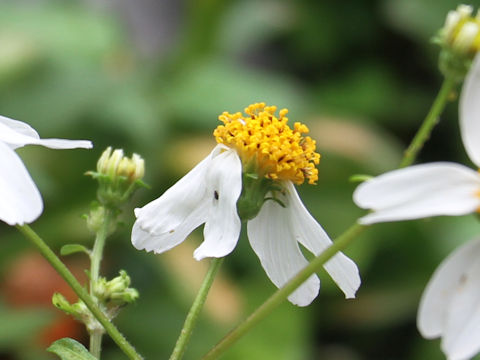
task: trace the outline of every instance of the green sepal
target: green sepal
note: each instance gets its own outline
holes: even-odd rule
[[[459,53],[453,50],[446,47],[443,47],[440,53],[439,58],[439,68],[441,72],[446,78],[451,79],[457,82],[463,81],[471,66],[473,61],[473,56],[469,54],[465,54]]]
[[[272,180],[264,178],[260,179],[251,176],[251,173],[244,173],[242,176],[242,191],[237,203],[237,208],[238,214],[241,220],[244,221],[250,220],[256,217],[265,201],[266,194],[270,191],[273,184]]]
[[[91,255],[91,251],[84,246],[79,244],[65,244],[60,250],[60,254],[63,256],[70,255],[76,253],[83,252],[89,256]]]
[[[63,360],[97,360],[84,346],[75,340],[70,338],[63,338],[56,341],[49,346],[46,350],[57,355]]]
[[[363,182],[372,179],[373,177],[372,175],[362,174],[355,174],[349,177],[349,182],[355,182],[353,183],[359,182]]]
[[[280,200],[275,197],[266,197],[264,200],[265,203],[266,201],[271,200],[277,203],[284,208],[286,208],[286,205]]]

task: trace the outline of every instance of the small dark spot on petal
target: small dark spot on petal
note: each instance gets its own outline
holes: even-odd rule
[[[171,234],[175,232],[175,231],[176,230],[172,229],[168,232]]]
[[[214,193],[214,197],[216,201],[217,200],[219,199],[219,195],[217,191],[215,189]]]

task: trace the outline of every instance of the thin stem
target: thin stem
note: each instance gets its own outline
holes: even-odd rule
[[[94,284],[98,281],[100,270],[100,264],[103,256],[103,252],[111,219],[111,211],[105,208],[105,210],[103,223],[96,235],[94,246],[91,257],[90,280],[90,295],[98,306],[98,301],[94,293]],[[101,349],[102,345],[103,329],[95,330],[90,332],[90,353],[98,359],[100,359]]]
[[[101,350],[102,344],[103,329],[97,329],[90,332],[90,341],[89,346],[90,352],[96,359],[100,359]]]
[[[223,261],[223,258],[214,258],[211,262],[210,266],[201,286],[187,316],[180,334],[169,360],[178,360],[182,358],[185,351],[195,325],[198,319],[201,310],[204,304],[210,288],[214,280],[215,276]]]
[[[452,90],[454,90],[457,84],[457,81],[453,79],[445,78],[437,96],[430,110],[416,134],[408,147],[405,151],[401,162],[399,168],[407,167],[414,162],[419,152],[422,148],[425,142],[428,140],[433,129],[439,123],[440,116],[449,100]]]
[[[99,276],[100,269],[100,265],[103,255],[103,251],[105,243],[107,236],[107,232],[111,222],[110,216],[111,212],[107,209],[105,209],[104,220],[102,226],[97,233],[96,236],[91,258],[91,262],[90,279],[91,277],[90,285],[90,289],[91,295],[93,292],[93,284],[98,280]]]
[[[350,228],[337,238],[335,242],[323,252],[315,258],[302,270],[293,278],[271,296],[245,320],[228,334],[213,348],[201,359],[208,360],[215,359],[219,356],[242,336],[274,310],[279,305],[288,298],[291,293],[305,281],[324,264],[339,251],[347,247],[366,227],[355,222]]]
[[[69,285],[97,319],[104,327],[106,331],[124,353],[132,360],[143,360],[142,356],[137,353],[133,347],[98,307],[94,301],[69,270],[44,241],[40,238],[36,232],[27,225],[17,225],[16,227],[40,252]]]
[[[222,354],[234,343],[242,336],[268,315],[279,305],[288,298],[289,295],[332,257],[338,252],[346,248],[366,226],[356,223],[351,226],[341,235],[337,239],[334,243],[323,252],[312,260],[309,264],[293,278],[271,296],[245,320],[241,323],[228,334],[203,357],[202,360],[208,360],[215,359]],[[438,122],[440,116],[449,100],[449,96],[458,83],[454,80],[446,78],[443,83],[440,90],[435,99],[430,110],[406,151],[398,168],[406,167],[412,164]]]

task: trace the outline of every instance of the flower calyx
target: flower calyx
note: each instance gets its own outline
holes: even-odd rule
[[[457,81],[462,81],[467,73],[476,54],[480,49],[480,16],[478,12],[473,17],[473,7],[468,5],[459,5],[456,10],[450,11],[447,15],[444,26],[440,29],[437,35],[433,38],[433,42],[439,44],[442,48],[439,60],[439,66],[441,71],[446,77],[451,78]]]
[[[245,172],[242,175],[242,191],[237,203],[237,211],[239,216],[242,221],[247,221],[256,217],[260,211],[264,203],[269,200],[275,201],[285,208],[285,205],[275,196],[277,192],[282,192],[283,190],[279,183],[269,179],[259,177],[257,173]],[[270,192],[271,196],[267,196]]]
[[[93,202],[89,214],[85,216],[87,227],[91,232],[96,234],[100,232],[105,225],[106,221],[107,214],[107,210],[105,206],[101,205],[96,202]],[[109,221],[106,231],[106,237],[114,233],[116,229],[117,225],[117,221]]]
[[[125,157],[122,149],[117,149],[112,151],[112,147],[108,147],[102,154],[97,163],[97,171],[88,171],[86,174],[91,176],[99,182],[99,186],[97,194],[98,200],[101,204],[113,208],[118,207],[129,199],[135,190],[139,187],[146,187],[145,183],[142,181],[145,171],[144,159],[134,153],[131,158]]]
[[[101,277],[93,283],[93,294],[99,306],[109,320],[113,320],[123,306],[135,302],[139,296],[138,290],[130,287],[131,280],[125,270],[120,270],[120,275],[109,281],[105,278]],[[79,300],[75,303],[71,304],[61,293],[55,293],[52,298],[52,302],[54,306],[72,316],[77,320],[84,323],[89,332],[104,332],[103,326],[99,323],[87,307],[83,301]]]

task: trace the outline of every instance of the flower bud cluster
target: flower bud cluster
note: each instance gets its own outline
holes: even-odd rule
[[[111,321],[118,313],[121,307],[134,302],[138,299],[139,295],[138,291],[130,286],[131,280],[127,272],[121,269],[120,275],[109,281],[105,278],[101,277],[93,283],[93,294],[97,300],[100,307]],[[73,316],[77,320],[84,323],[89,332],[103,332],[103,327],[91,313],[83,301],[80,300],[71,305],[68,300],[60,293],[55,293],[52,298],[53,305],[68,314]]]
[[[475,55],[480,49],[480,16],[478,12],[473,17],[473,7],[468,5],[459,5],[456,10],[450,11],[447,16],[444,25],[433,40],[443,48],[440,57],[440,70],[447,76],[462,80],[468,70]]]
[[[93,286],[93,291],[98,300],[106,304],[112,304],[117,306],[121,306],[132,303],[138,299],[139,295],[138,291],[134,288],[130,288],[131,280],[125,270],[120,270],[120,275],[109,281],[104,277],[100,277]]]
[[[131,158],[126,157],[121,149],[112,150],[109,146],[103,153],[97,163],[97,172],[90,171],[86,173],[97,179],[99,183],[98,195],[98,199],[102,205],[117,207],[126,201],[137,187],[145,185],[142,181],[145,171],[144,160],[139,155],[134,153]]]

